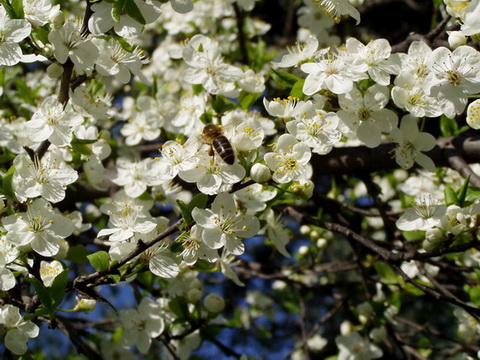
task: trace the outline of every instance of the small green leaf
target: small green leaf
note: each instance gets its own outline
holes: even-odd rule
[[[49,43],[48,37],[49,31],[46,29],[41,27],[37,27],[32,30],[32,36],[37,40],[45,44]]]
[[[65,290],[68,283],[68,270],[64,270],[63,272],[56,276],[51,286],[48,290],[50,296],[52,300],[52,307],[55,308],[59,306],[63,300],[65,295]]]
[[[421,290],[412,284],[410,283],[406,283],[403,288],[409,293],[415,296],[423,296],[425,293]]]
[[[241,108],[245,111],[249,111],[250,109],[255,103],[262,94],[261,93],[257,94],[245,93],[247,94],[243,94],[239,99],[239,103]]]
[[[232,109],[235,108],[235,104],[230,100],[222,96],[212,96],[212,106],[216,113],[219,114],[223,114]]]
[[[5,196],[8,200],[15,201],[16,199],[15,193],[13,189],[13,175],[15,171],[15,167],[13,166],[12,165],[4,176],[2,182],[2,191]]]
[[[306,97],[306,96],[303,92],[303,88],[305,81],[304,79],[301,79],[297,81],[292,88],[290,95],[291,96],[295,98],[301,99],[305,99]]]
[[[188,304],[185,298],[181,296],[178,296],[174,298],[169,302],[169,307],[176,316],[177,314],[177,320],[182,319],[187,319],[189,316]]]
[[[300,78],[294,75],[287,72],[272,69],[272,77],[273,79],[277,84],[286,88],[292,88],[295,84],[296,82],[300,80]]]
[[[82,246],[70,246],[67,255],[66,260],[69,261],[73,263],[80,264],[84,263],[87,261],[87,257],[90,253],[90,251],[84,247]]]
[[[35,91],[31,86],[27,85],[25,81],[24,81],[19,80],[15,81],[16,90],[16,95],[22,100],[26,103],[31,105],[35,105]]]
[[[446,137],[449,136],[455,136],[458,130],[458,126],[455,120],[442,115],[440,119],[440,129],[442,133],[442,135]]]
[[[39,316],[43,316],[47,318],[52,318],[53,316],[52,317],[53,314],[52,309],[48,309],[42,306],[36,309],[35,312],[27,314],[24,316],[24,320],[26,320],[26,321],[34,319]]]
[[[192,220],[191,214],[187,205],[181,200],[178,200],[177,198],[177,203],[179,207],[181,213],[184,219],[186,224],[190,223],[193,219]]]
[[[476,306],[480,306],[480,288],[476,287],[469,287],[468,292],[470,296],[470,301]]]
[[[10,1],[4,0],[0,0],[0,2],[3,6],[5,9],[7,13],[9,18],[11,19],[15,19],[16,18],[16,14],[15,11],[10,3]]]
[[[468,189],[466,199],[466,201],[472,203],[479,199],[480,197],[480,188],[479,188],[471,186]]]
[[[212,123],[213,117],[211,113],[211,112],[206,111],[200,116],[200,120],[205,124],[209,124]]]
[[[87,256],[88,259],[91,265],[98,271],[104,270],[108,268],[110,263],[110,258],[107,252],[103,251],[99,251],[94,253]]]
[[[208,201],[208,196],[202,193],[198,193],[200,194],[195,195],[192,199],[188,205],[188,209],[190,212],[190,213],[196,208],[205,209],[206,206]]]
[[[458,192],[457,197],[458,195],[459,206],[462,207],[463,207],[465,202],[468,190],[468,187],[470,179],[470,174],[465,180],[465,181],[461,188]]]
[[[120,16],[122,15],[124,6],[124,1],[122,0],[114,3],[114,5],[111,11],[112,19],[113,17],[114,21],[118,23],[120,20]]]
[[[200,84],[193,84],[192,86],[193,94],[195,95],[199,95],[204,92],[204,87]]]
[[[26,277],[25,280],[26,281],[33,285],[40,300],[43,306],[48,309],[52,309],[52,299],[47,289],[42,282],[35,278],[31,277]]]
[[[127,14],[133,19],[143,25],[145,25],[146,21],[142,14],[140,10],[134,1],[135,0],[126,0],[125,3],[124,7],[126,14]]]
[[[375,262],[374,267],[376,271],[384,283],[389,284],[397,284],[402,281],[392,268],[391,266],[383,262]]]
[[[11,2],[12,8],[15,14],[15,18],[19,19],[23,19],[24,17],[23,0],[12,0]]]
[[[217,271],[218,269],[216,265],[207,261],[202,259],[198,259],[195,264],[194,266],[196,271],[209,273]]]
[[[111,36],[116,39],[123,49],[130,53],[133,52],[134,49],[132,45],[124,38],[114,33]]]
[[[447,206],[452,205],[459,205],[459,201],[458,197],[456,193],[450,186],[446,186],[445,190],[444,191],[445,202]]]

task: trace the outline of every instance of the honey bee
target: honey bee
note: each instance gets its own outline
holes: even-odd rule
[[[211,145],[211,146],[223,161],[229,165],[233,165],[235,161],[235,155],[231,144],[229,140],[225,137],[221,126],[212,124],[207,124],[203,130],[202,135],[206,142]]]

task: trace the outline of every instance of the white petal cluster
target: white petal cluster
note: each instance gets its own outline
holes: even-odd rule
[[[5,305],[0,308],[0,323],[3,328],[7,330],[5,337],[5,346],[12,352],[17,355],[23,355],[27,350],[27,343],[30,338],[36,338],[39,333],[39,327],[32,322],[24,320],[17,307],[10,305]]]
[[[51,205],[45,200],[40,198],[33,201],[28,207],[26,212],[16,214],[5,217],[2,221],[4,227],[7,231],[6,240],[14,244],[24,251],[32,250],[41,255],[47,257],[54,256],[59,252],[62,245],[61,241],[71,235],[74,230],[73,222],[65,216],[55,213]]]
[[[254,216],[238,214],[233,196],[227,193],[222,193],[217,196],[212,204],[211,209],[201,209],[195,208],[191,214],[198,226],[203,227],[202,239],[209,248],[216,249],[224,248],[227,253],[235,255],[241,255],[245,250],[244,245],[240,239],[254,236],[258,233],[260,226],[258,219]]]

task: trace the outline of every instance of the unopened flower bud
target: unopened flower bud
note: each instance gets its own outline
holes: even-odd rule
[[[386,329],[384,326],[380,326],[380,327],[372,329],[372,330],[369,335],[371,339],[375,342],[379,343],[383,341],[387,338],[387,334]]]
[[[190,283],[190,288],[194,288],[199,290],[201,291],[203,287],[202,281],[197,278],[194,278]]]
[[[60,246],[57,254],[54,256],[52,257],[56,260],[62,260],[66,258],[69,250],[69,243],[65,240],[61,238],[58,238],[58,242]]]
[[[56,62],[54,62],[48,66],[47,69],[47,75],[51,78],[58,78],[62,75],[64,70],[62,66]]]
[[[306,225],[302,225],[300,228],[300,233],[303,235],[307,235],[312,231],[310,226]]]
[[[260,163],[257,163],[252,166],[250,173],[252,180],[258,183],[264,183],[270,180],[271,178],[271,173],[269,168],[265,165]]]
[[[316,243],[317,248],[321,249],[325,248],[328,243],[326,239],[324,238],[319,238]]]
[[[304,245],[299,247],[298,252],[301,255],[305,255],[307,254],[309,250],[308,246],[307,246]]]
[[[310,233],[310,237],[312,240],[316,240],[320,238],[320,233],[318,231],[314,230],[313,229]]]
[[[224,299],[218,295],[214,293],[210,293],[212,294],[207,295],[204,301],[205,308],[210,312],[217,313],[221,312],[224,309],[225,305]]]
[[[428,229],[425,233],[425,240],[431,243],[438,243],[442,241],[443,239],[443,234],[441,230],[437,228],[431,228],[433,229]]]
[[[55,29],[59,29],[64,25],[65,21],[65,16],[62,11],[58,10],[57,12],[53,13],[50,17],[50,21]]]
[[[314,183],[310,180],[299,180],[301,181],[296,181],[292,184],[291,189],[292,191],[298,195],[303,199],[308,200],[313,194],[314,187]]]
[[[96,301],[93,299],[88,299],[84,298],[80,299],[77,296],[77,303],[74,308],[73,310],[79,312],[89,312],[96,308]]]
[[[341,335],[346,335],[350,334],[353,330],[353,326],[351,322],[347,321],[343,321],[340,326],[340,331]]]
[[[193,288],[189,290],[187,294],[187,299],[188,297],[189,302],[194,303],[198,302],[201,299],[202,295],[202,291],[197,288]]]
[[[272,289],[275,290],[282,291],[280,290],[285,290],[287,287],[288,286],[287,283],[281,280],[275,280],[272,284]]]
[[[357,310],[359,315],[359,320],[362,324],[366,324],[368,321],[374,317],[375,313],[371,304],[367,302],[363,302],[357,306]]]
[[[467,39],[467,38],[463,33],[462,31],[447,31],[448,37],[448,42],[451,49],[455,49],[460,46],[462,45],[466,45]]]

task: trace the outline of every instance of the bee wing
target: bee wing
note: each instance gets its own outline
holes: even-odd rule
[[[185,145],[192,146],[190,147],[197,149],[194,151],[198,151],[205,143],[205,142],[201,134],[200,134],[198,135],[197,135],[189,137],[185,143]]]
[[[230,139],[234,136],[235,132],[235,127],[241,124],[243,120],[241,116],[237,116],[235,117],[229,118],[224,122],[222,118],[222,130],[225,136],[229,139]]]

